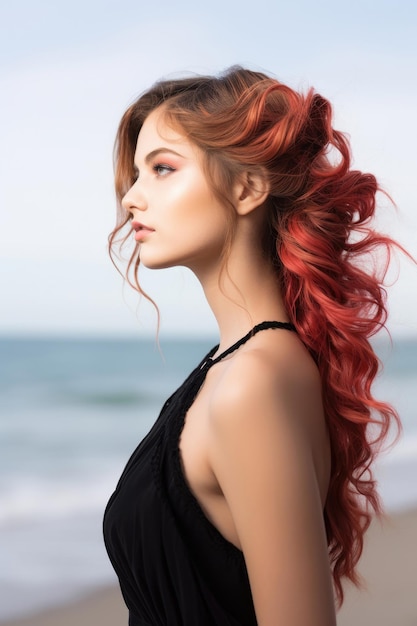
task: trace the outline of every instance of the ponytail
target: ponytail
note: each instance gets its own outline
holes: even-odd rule
[[[374,231],[370,222],[375,212],[377,183],[373,175],[350,170],[349,147],[343,135],[330,128],[330,105],[326,105],[326,118],[316,117],[318,123],[325,127],[327,140],[324,149],[335,148],[340,156],[339,162],[332,165],[322,150],[311,165],[305,190],[289,211],[277,213],[277,252],[281,266],[281,284],[287,309],[300,337],[314,358],[321,374],[324,408],[331,440],[332,460],[331,478],[324,512],[329,551],[337,597],[341,605],[343,599],[342,578],[347,577],[357,585],[359,581],[355,568],[363,549],[363,537],[373,514],[381,514],[381,506],[371,468],[375,455],[386,437],[391,423],[400,426],[397,413],[389,404],[375,400],[372,394],[372,384],[379,369],[379,361],[369,341],[386,323],[386,294],[383,283],[394,241]]]

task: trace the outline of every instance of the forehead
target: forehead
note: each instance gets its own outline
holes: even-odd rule
[[[167,123],[166,118],[162,110],[156,109],[146,118],[140,130],[137,141],[135,154],[135,158],[145,158],[148,153],[156,149],[164,148],[164,147],[173,149],[177,151],[181,148],[181,155],[185,152],[184,156],[195,155],[196,147],[192,145],[180,131],[175,129]]]

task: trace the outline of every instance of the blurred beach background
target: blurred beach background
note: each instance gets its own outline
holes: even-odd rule
[[[2,418],[0,427],[0,620],[15,618],[62,603],[68,603],[87,593],[116,582],[103,546],[101,524],[104,507],[129,456],[154,421],[163,402],[215,342],[183,338],[161,340],[160,351],[153,340],[56,339],[0,339],[0,407]],[[417,378],[417,340],[399,340],[392,348],[386,343],[379,345],[378,350],[385,353],[385,368],[376,386],[379,395],[392,402],[401,413],[404,429],[401,441],[391,453],[381,458],[378,473],[383,499],[388,512],[395,513],[414,508],[417,504],[417,401],[415,389]]]
[[[160,349],[155,342],[156,318],[153,308],[130,292],[107,258],[106,239],[114,223],[114,197],[112,185],[112,148],[119,117],[134,98],[159,77],[185,72],[214,73],[236,63],[273,74],[297,89],[313,86],[334,104],[336,127],[350,134],[355,167],[374,173],[396,202],[396,210],[383,196],[377,226],[398,240],[417,257],[417,216],[415,195],[417,82],[417,8],[406,0],[353,0],[349,3],[263,0],[245,5],[234,0],[200,5],[183,0],[153,4],[119,0],[57,2],[20,0],[0,6],[0,623],[51,626],[97,624],[108,626],[128,623],[102,541],[101,524],[103,510],[127,459],[155,419],[163,402],[201,357],[217,342],[215,324],[196,279],[182,268],[142,273],[143,288],[157,301],[161,311]],[[417,626],[417,271],[411,262],[398,255],[387,280],[392,345],[385,334],[375,339],[375,346],[385,366],[374,387],[379,398],[393,402],[401,416],[404,431],[398,444],[380,459],[376,469],[388,518],[384,528],[372,525],[361,566],[369,588],[360,594],[350,590],[339,620],[340,626]]]

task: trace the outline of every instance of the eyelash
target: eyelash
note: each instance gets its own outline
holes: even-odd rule
[[[162,163],[155,163],[152,167],[152,169],[158,177],[165,177],[171,172],[175,171],[175,168],[169,165]],[[133,175],[132,184],[131,182],[132,185],[138,180],[139,176],[139,172],[135,171]],[[164,170],[164,173],[160,173],[160,170]]]
[[[158,176],[162,177],[166,176],[169,173],[175,171],[175,168],[166,164],[160,163],[156,163],[152,168],[153,170]],[[160,170],[164,170],[164,173],[160,174]]]

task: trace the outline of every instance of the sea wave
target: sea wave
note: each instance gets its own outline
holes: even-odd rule
[[[105,475],[85,477],[81,480],[57,480],[52,477],[45,479],[28,476],[14,477],[0,487],[0,530],[12,526],[31,524],[60,519],[79,514],[85,515],[102,511],[115,486],[116,471],[107,471]]]

